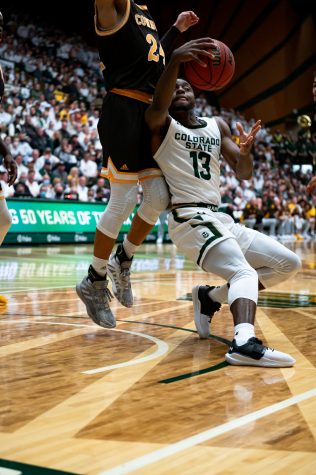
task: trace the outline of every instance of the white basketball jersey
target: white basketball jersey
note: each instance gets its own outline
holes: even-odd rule
[[[187,203],[205,203],[220,206],[220,165],[219,161],[221,145],[221,134],[215,119],[213,118],[200,118],[204,125],[193,128],[189,128],[185,127],[173,119],[172,120],[166,136],[154,157],[163,173],[170,190],[172,204]]]

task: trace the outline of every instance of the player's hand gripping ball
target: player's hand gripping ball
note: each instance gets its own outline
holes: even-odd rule
[[[212,48],[213,58],[204,56],[200,59],[208,66],[204,67],[197,62],[193,61],[184,64],[186,79],[191,85],[198,89],[212,91],[220,89],[227,85],[231,80],[234,74],[235,68],[235,62],[233,54],[227,45],[217,40],[213,40],[214,44]]]

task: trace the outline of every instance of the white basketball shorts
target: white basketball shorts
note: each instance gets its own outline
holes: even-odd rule
[[[168,217],[169,231],[170,238],[177,247],[182,252],[190,259],[195,262],[203,269],[203,261],[207,253],[213,246],[226,239],[231,238],[236,239],[244,255],[257,233],[257,232],[237,223],[227,214],[220,212],[212,211],[207,208],[190,207],[186,208],[178,208],[170,212]]]

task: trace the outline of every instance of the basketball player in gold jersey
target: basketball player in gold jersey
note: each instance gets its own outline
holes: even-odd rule
[[[95,0],[95,28],[99,53],[107,92],[103,105],[98,128],[103,150],[103,167],[101,176],[108,178],[111,184],[111,194],[109,203],[97,226],[92,263],[87,276],[76,287],[77,294],[85,304],[89,317],[96,323],[106,328],[114,327],[116,323],[109,305],[112,296],[108,288],[107,273],[111,279],[114,294],[124,306],[130,307],[134,304],[130,281],[130,269],[134,253],[157,221],[160,214],[167,206],[169,199],[168,190],[161,172],[151,155],[148,131],[144,119],[144,113],[151,101],[155,86],[165,66],[165,50],[168,54],[174,40],[183,32],[198,22],[198,17],[192,12],[183,12],[160,43],[156,26],[146,6],[136,4],[134,0]],[[122,225],[135,208],[139,181],[143,191],[143,200],[132,222],[131,228],[123,244],[118,246],[116,253],[110,257],[111,252]]]
[[[217,210],[220,205],[220,169],[221,155],[226,160],[239,179],[251,179],[253,167],[251,150],[254,139],[261,127],[259,120],[247,134],[241,124],[237,124],[240,135],[240,148],[232,139],[229,127],[220,117],[200,118],[194,114],[195,100],[193,90],[187,81],[177,78],[181,63],[199,59],[203,61],[203,40],[195,40],[188,43],[176,50],[158,82],[152,104],[144,114],[151,132],[152,153],[163,173],[170,189],[172,210],[168,219],[170,237],[180,250],[207,272],[216,274],[228,282],[219,287],[200,285],[193,287],[192,294],[196,327],[201,338],[209,337],[209,324],[214,313],[220,309],[222,303],[228,303],[234,320],[235,330],[234,338],[225,358],[229,364],[274,367],[290,367],[296,362],[290,355],[267,347],[256,337],[254,325],[259,289],[270,287],[294,276],[301,266],[300,260],[294,253],[271,238],[237,223],[228,215]]]
[[[0,183],[0,247],[12,223],[12,219],[8,209],[6,201]],[[3,158],[3,164],[7,171],[9,179],[7,184],[12,185],[16,179],[17,175],[17,167],[15,162],[10,153],[8,148],[0,137],[0,154]],[[0,102],[2,102],[2,98],[4,94],[4,80],[2,70],[0,64]],[[0,11],[0,42],[2,41],[3,31],[3,16]],[[6,299],[0,295],[0,305],[6,304]]]

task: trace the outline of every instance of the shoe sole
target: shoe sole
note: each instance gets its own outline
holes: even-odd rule
[[[260,360],[256,360],[241,354],[237,353],[229,354],[231,353],[225,353],[225,361],[232,365],[245,366],[271,367],[280,368],[285,367],[289,367],[293,366],[296,362],[293,358],[293,362],[284,362],[272,360],[267,358],[263,356]]]
[[[208,329],[207,335],[201,325],[201,316],[200,318],[201,312],[201,306],[200,301],[198,297],[198,293],[200,286],[196,286],[192,288],[192,299],[194,310],[194,319],[196,328],[199,335],[200,339],[208,339],[209,335],[210,335],[209,328]]]
[[[83,302],[86,308],[87,313],[90,319],[96,324],[102,327],[108,329],[117,327],[116,326],[116,322],[112,325],[109,324],[107,325],[103,323],[105,322],[99,321],[99,323],[89,311],[87,304],[86,304],[82,293],[80,288],[80,284],[77,284],[76,287],[76,292],[81,301]]]

